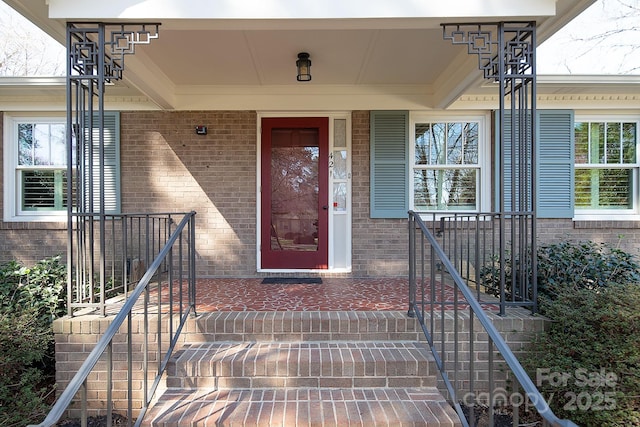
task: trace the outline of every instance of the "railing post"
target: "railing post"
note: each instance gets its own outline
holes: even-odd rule
[[[195,212],[191,212],[194,214],[191,217],[189,224],[189,265],[189,306],[193,309],[193,313],[194,317],[197,316],[196,307],[196,266],[195,268],[196,262],[195,237],[196,236],[195,229],[196,226],[195,221]]]
[[[505,220],[505,213],[498,213],[500,226],[499,231],[499,264],[498,264],[500,276],[499,287],[499,296],[500,300],[499,305],[499,315],[504,316],[506,311],[505,307],[506,299],[505,287],[506,277],[506,247],[505,249],[506,242],[505,235],[506,231]]]
[[[113,342],[111,341],[107,347],[107,412],[107,427],[112,427],[113,407]]]
[[[415,316],[416,283],[416,259],[415,236],[415,223],[413,213],[409,212],[408,220],[409,234],[409,305],[407,314],[409,318]]]

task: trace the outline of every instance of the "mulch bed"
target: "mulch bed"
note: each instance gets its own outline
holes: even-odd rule
[[[462,404],[463,411],[470,425],[474,425],[478,427],[516,427],[513,423],[513,408],[510,406],[502,407],[494,409],[494,423],[489,425],[489,407],[485,405],[477,405],[473,407],[473,413],[475,420],[475,424],[471,424],[470,416],[471,408]],[[534,427],[543,425],[542,418],[535,411],[525,411],[521,410],[519,416],[519,421],[518,426]]]
[[[107,416],[97,416],[95,417],[87,417],[87,427],[107,427]],[[78,419],[66,419],[55,424],[60,427],[81,427],[81,421]],[[122,426],[127,425],[127,418],[118,414],[112,414],[112,426]]]

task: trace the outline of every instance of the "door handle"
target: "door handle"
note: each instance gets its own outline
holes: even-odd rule
[[[328,205],[325,205],[321,208],[324,210],[328,210],[329,206],[328,208]]]

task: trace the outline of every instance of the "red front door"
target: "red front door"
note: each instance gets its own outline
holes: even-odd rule
[[[262,118],[261,171],[261,267],[267,269],[328,269],[328,118]]]

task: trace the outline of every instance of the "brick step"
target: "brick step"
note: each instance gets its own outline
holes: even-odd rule
[[[411,341],[425,340],[416,319],[407,317],[406,312],[392,311],[361,312],[355,311],[329,312],[282,312],[214,312],[201,314],[196,318],[190,318],[181,335],[181,340],[186,343],[203,342],[242,341],[290,342],[299,341],[372,341],[377,340],[388,341],[392,340]]]
[[[438,390],[435,362],[416,321],[401,312],[381,311],[377,312],[219,312],[207,313],[190,320],[181,336],[181,345],[168,364],[164,393],[160,394],[145,418],[143,425],[164,426],[381,426],[460,426],[457,416]]]
[[[275,390],[255,389],[225,390],[201,389],[190,391],[168,390],[145,418],[143,425],[150,426],[289,426],[293,427],[376,426],[449,426],[456,427],[461,425],[453,410],[435,387],[405,388],[307,389],[303,388],[291,389],[284,388]]]
[[[264,343],[246,342],[209,343],[186,345],[175,354],[167,369],[167,387],[187,389],[202,387],[214,387],[218,389],[245,388],[318,387],[340,388],[347,387],[419,387],[436,385],[435,368],[432,355],[424,343],[414,342],[321,342]]]

